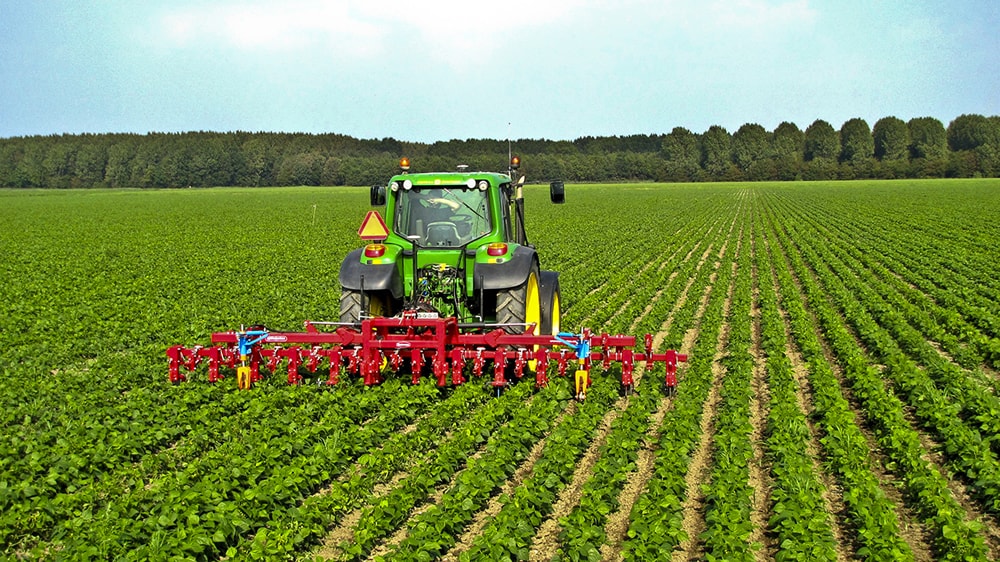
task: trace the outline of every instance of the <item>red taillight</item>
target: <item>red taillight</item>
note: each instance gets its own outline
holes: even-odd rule
[[[487,254],[490,256],[497,257],[506,255],[508,248],[507,243],[492,243],[487,246]]]
[[[365,257],[370,258],[376,258],[381,257],[385,254],[386,246],[382,244],[370,244],[365,247],[364,252]]]

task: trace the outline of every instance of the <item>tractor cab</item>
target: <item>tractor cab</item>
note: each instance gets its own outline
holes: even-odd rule
[[[497,205],[490,200],[489,179],[473,180],[456,184],[452,182],[413,186],[411,180],[404,180],[410,188],[391,190],[387,212],[390,218],[392,232],[420,247],[457,249],[490,235],[504,237],[503,216],[499,222],[492,217]],[[442,181],[441,175],[435,175],[434,181]],[[501,227],[494,233],[494,226]],[[479,182],[483,184],[482,190],[478,186]]]

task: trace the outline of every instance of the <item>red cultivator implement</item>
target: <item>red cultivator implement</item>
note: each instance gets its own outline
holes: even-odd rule
[[[581,334],[561,333],[551,336],[533,335],[534,326],[529,326],[528,333],[512,334],[499,325],[461,324],[454,318],[424,317],[414,312],[397,317],[368,318],[357,324],[305,322],[305,332],[274,332],[262,327],[212,334],[212,346],[173,346],[167,350],[171,383],[187,380],[181,369],[191,373],[202,361],[206,362],[209,382],[223,380],[222,368],[235,369],[239,388],[248,388],[262,378],[262,368],[274,374],[284,367],[289,384],[300,384],[303,379],[300,368],[312,373],[324,367],[329,370],[328,385],[336,384],[342,374],[359,375],[367,386],[380,383],[387,372],[410,371],[414,385],[425,375],[433,376],[439,386],[458,385],[467,382],[467,374],[477,377],[492,373],[492,385],[499,391],[513,381],[533,371],[537,386],[548,385],[547,368],[553,361],[560,376],[565,376],[571,364],[574,368],[577,394],[582,400],[590,383],[590,368],[595,362],[607,369],[613,364],[621,364],[621,385],[627,393],[633,389],[633,374],[636,363],[662,362],[665,366],[665,384],[670,391],[676,387],[677,363],[688,358],[671,350],[656,354],[652,350],[652,335],[646,334],[644,351],[633,351],[637,339],[633,336],[593,334],[585,328]],[[321,332],[320,327],[334,328]]]

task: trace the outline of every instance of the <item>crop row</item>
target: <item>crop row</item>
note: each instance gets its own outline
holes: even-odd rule
[[[575,304],[573,309],[565,315],[565,320],[573,325],[582,324],[601,324],[614,317],[621,307],[629,301],[646,304],[649,298],[632,298],[638,290],[648,293],[662,286],[662,282],[673,270],[673,266],[693,260],[697,262],[698,247],[719,221],[710,221],[706,215],[704,223],[696,223],[683,236],[668,238],[660,242],[663,249],[652,260],[647,253],[658,250],[658,245],[649,246],[637,244],[623,250],[594,256],[587,261],[590,280],[585,275],[581,280],[593,288]],[[618,272],[617,278],[609,279],[609,272]]]
[[[481,445],[499,425],[510,419],[512,412],[531,392],[531,385],[519,385],[499,399],[477,407],[488,394],[480,385],[468,384],[456,390],[453,396],[461,396],[460,401],[449,400],[438,405],[409,432],[395,436],[379,447],[359,457],[354,470],[343,475],[324,489],[304,499],[293,509],[273,513],[270,520],[252,540],[241,545],[236,554],[254,559],[272,559],[288,556],[316,544],[325,536],[330,525],[351,511],[366,507],[376,516],[363,516],[359,536],[376,536],[377,530],[394,522],[396,526],[406,515],[436,483],[456,470],[475,448]],[[387,483],[392,476],[409,469],[391,492],[378,499],[377,507],[373,507],[375,486]]]
[[[705,517],[706,529],[699,538],[703,541],[706,555],[721,560],[754,560],[754,550],[762,546],[750,542],[752,533],[751,508],[754,491],[751,486],[749,470],[754,454],[751,439],[753,428],[750,422],[750,409],[752,394],[751,382],[754,368],[754,360],[750,353],[752,336],[751,313],[752,302],[751,239],[752,234],[749,223],[744,223],[744,244],[738,256],[727,323],[726,352],[721,361],[724,372],[721,376],[720,399],[713,424],[711,471],[709,481],[704,487],[706,507]]]
[[[672,408],[663,419],[662,430],[655,454],[654,472],[647,484],[645,493],[637,500],[632,509],[627,541],[622,549],[625,560],[647,560],[657,557],[659,553],[670,552],[685,536],[681,526],[683,515],[683,499],[686,495],[686,484],[684,476],[701,433],[700,421],[705,401],[712,383],[712,366],[719,337],[732,274],[733,255],[740,253],[740,243],[731,241],[728,253],[723,257],[710,293],[708,304],[698,326],[698,336],[682,383],[678,387]],[[696,282],[695,287],[704,285]]]

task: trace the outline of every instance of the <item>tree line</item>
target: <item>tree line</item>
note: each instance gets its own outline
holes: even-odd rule
[[[734,132],[716,125],[699,134],[679,126],[666,134],[584,137],[573,140],[521,139],[513,142],[514,150],[523,157],[523,170],[532,181],[560,180],[580,182],[645,181],[673,182],[925,178],[956,177],[1000,177],[1000,116],[963,114],[946,126],[936,118],[924,117],[907,120],[886,116],[871,126],[862,118],[849,119],[839,129],[819,118],[803,130],[788,121],[769,131],[757,123],[746,123]],[[203,131],[181,133],[54,135],[0,138],[0,187],[15,188],[38,187],[47,188],[332,185],[369,185],[382,183],[396,171],[399,157],[408,156],[413,163],[413,171],[446,171],[461,163],[478,170],[506,169],[507,140],[475,139],[419,143],[388,139],[360,139],[338,134]]]

